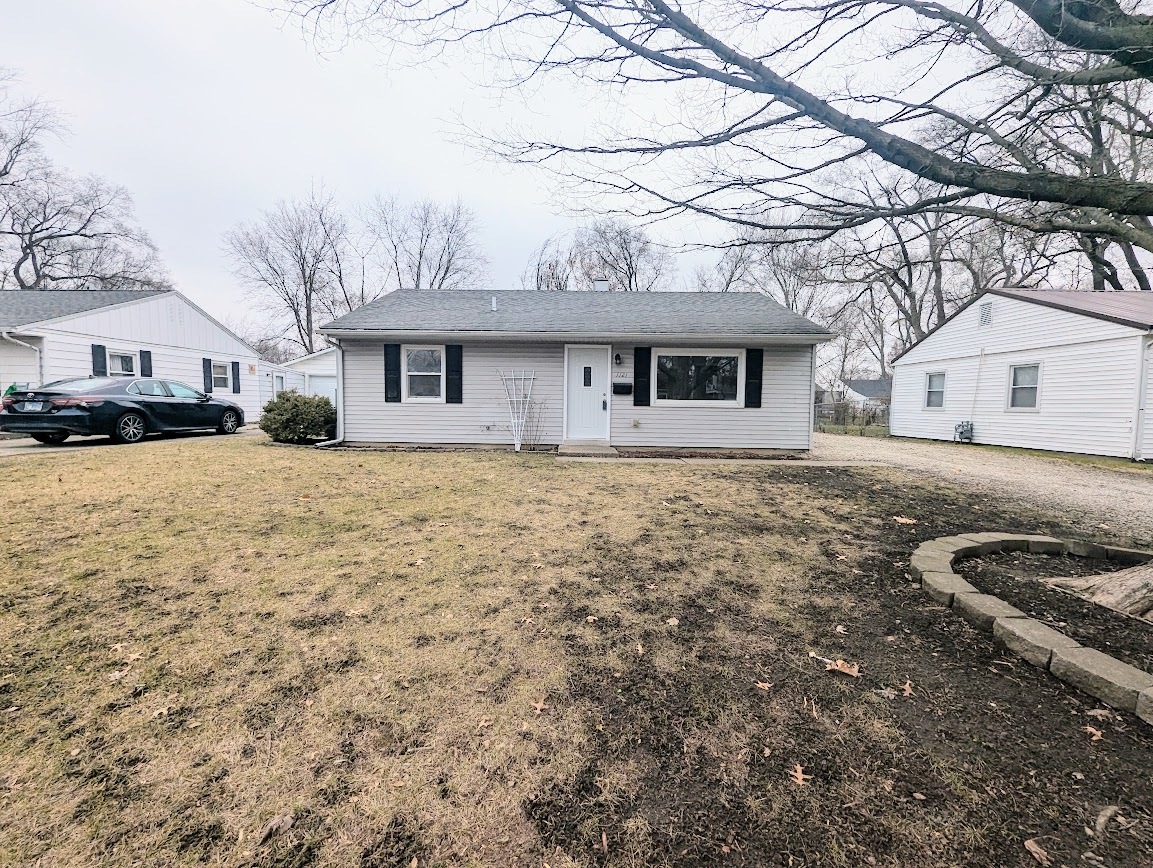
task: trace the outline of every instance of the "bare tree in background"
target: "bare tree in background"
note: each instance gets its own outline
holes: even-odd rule
[[[444,206],[426,199],[406,206],[394,198],[377,197],[363,213],[364,230],[375,242],[375,255],[385,271],[390,288],[449,290],[479,288],[486,274],[487,262],[479,243],[479,222],[475,214],[459,200]]]
[[[533,254],[520,282],[526,288],[544,290],[592,290],[596,280],[608,280],[609,290],[632,292],[668,290],[677,271],[672,256],[649,236],[645,229],[619,218],[604,218],[547,240]]]

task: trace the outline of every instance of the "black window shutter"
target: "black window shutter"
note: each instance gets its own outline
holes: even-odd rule
[[[205,393],[213,393],[212,363],[212,359],[208,358],[202,359],[203,369],[203,389]]]
[[[385,375],[385,402],[401,402],[400,344],[384,344]]]
[[[446,345],[445,349],[446,381],[446,403],[454,403],[459,404],[463,402],[463,374],[462,369],[463,345]]]
[[[240,369],[240,362],[233,361],[231,364],[232,380],[232,392],[238,394],[241,392]]]
[[[634,347],[634,385],[633,402],[634,406],[649,406],[651,386],[650,382],[651,360],[651,347]]]
[[[763,355],[763,348],[748,348],[745,355],[745,394],[744,407],[749,408],[760,408],[762,399]]]
[[[108,372],[107,363],[107,357],[106,346],[94,344],[91,345],[92,365],[92,375],[101,377],[106,376]]]
[[[140,368],[140,375],[143,377],[153,377],[152,356],[151,351],[143,350],[139,350]]]

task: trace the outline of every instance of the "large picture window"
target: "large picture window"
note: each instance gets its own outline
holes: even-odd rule
[[[404,400],[418,402],[444,402],[444,354],[443,347],[427,347],[405,346],[402,352]]]
[[[1036,409],[1038,405],[1040,378],[1040,364],[1035,364],[1011,366],[1010,382],[1009,406],[1013,409]]]
[[[741,351],[701,350],[654,350],[654,360],[656,392],[656,402],[709,402],[715,404],[739,405],[741,369]]]

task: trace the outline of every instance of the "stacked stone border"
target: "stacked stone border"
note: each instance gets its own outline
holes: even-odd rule
[[[1028,616],[996,596],[984,594],[951,570],[956,559],[1004,551],[1022,551],[1108,559],[1132,566],[1153,561],[1153,552],[1061,540],[1050,536],[995,533],[968,533],[942,537],[922,543],[910,558],[910,572],[931,599],[946,606],[978,628],[992,633],[996,640],[1022,658],[1114,708],[1130,713],[1153,725],[1153,675],[1080,643]]]

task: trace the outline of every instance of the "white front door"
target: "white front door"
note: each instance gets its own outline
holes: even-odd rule
[[[566,428],[566,440],[609,440],[609,361],[610,347],[597,346],[593,347],[567,347],[567,387],[565,400]]]

